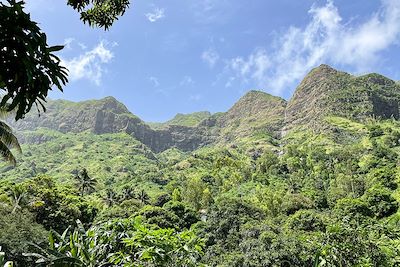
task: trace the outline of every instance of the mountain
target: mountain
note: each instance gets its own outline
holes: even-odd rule
[[[215,125],[221,129],[220,137],[228,141],[251,136],[260,133],[268,133],[274,136],[278,136],[280,130],[283,126],[284,122],[284,114],[287,103],[284,99],[259,91],[250,91],[245,95],[226,112],[221,115],[216,121]]]
[[[197,151],[204,147],[242,147],[249,154],[260,153],[268,148],[280,152],[282,144],[281,139],[291,132],[309,130],[334,133],[338,131],[338,124],[362,122],[372,117],[379,119],[399,118],[400,85],[395,82],[376,73],[357,77],[334,69],[326,65],[321,65],[310,72],[298,86],[292,98],[288,101],[260,91],[250,91],[238,100],[228,111],[214,114],[203,112],[188,114],[179,114],[167,122],[151,126],[133,114],[121,103],[112,97],[75,103],[70,101],[61,100],[49,101],[47,105],[47,111],[39,115],[34,111],[28,114],[25,119],[10,123],[17,133],[21,142],[27,147],[24,151],[36,151],[24,155],[19,161],[21,166],[13,172],[30,174],[33,169],[47,169],[51,166],[56,168],[55,172],[62,176],[64,172],[71,173],[86,159],[88,165],[106,179],[110,168],[116,171],[128,172],[135,169],[136,164],[153,165],[166,155],[174,154],[178,159],[182,153]],[[53,161],[48,153],[51,146],[51,153],[57,154],[57,162]],[[109,157],[102,157],[101,150],[108,150]],[[47,159],[41,159],[43,167],[37,166],[38,157]],[[66,164],[58,166],[60,159]],[[113,158],[121,159],[118,164]],[[351,124],[357,129],[357,124]],[[76,154],[77,158],[70,157]],[[101,158],[102,164],[98,165]]]
[[[344,117],[356,120],[362,120],[371,117],[386,119],[393,117],[398,120],[399,114],[400,86],[396,82],[378,74],[369,74],[361,76],[354,76],[344,72],[338,71],[326,65],[321,65],[310,72],[304,79],[297,88],[293,96],[288,103],[286,111],[285,124],[285,131],[297,126],[319,128],[323,125],[323,121],[324,117],[331,115]]]
[[[47,111],[39,115],[37,112],[32,112],[27,115],[25,119],[17,122],[10,122],[17,132],[22,132],[28,130],[32,131],[41,128],[45,128],[65,133],[81,133],[87,131],[96,134],[117,133],[124,132],[132,136],[155,152],[159,152],[172,147],[176,147],[185,151],[207,144],[209,141],[206,136],[202,135],[200,131],[196,131],[191,127],[176,125],[167,126],[166,129],[154,130],[148,125],[136,116],[129,112],[125,106],[112,97],[107,97],[100,100],[92,100],[76,103],[69,101],[62,100],[50,101],[47,105]],[[25,140],[23,134],[20,139]]]
[[[184,114],[178,113],[175,117],[170,120],[166,122],[162,123],[147,122],[147,124],[153,128],[154,129],[162,129],[167,127],[171,125],[183,126],[192,127],[198,126],[199,123],[205,119],[210,117],[211,113],[207,111],[203,111],[199,112],[196,112],[188,114]]]
[[[39,115],[34,112],[29,113],[25,119],[11,124],[20,133],[28,130],[33,131],[40,128],[46,128],[63,133],[79,133],[88,131],[95,134],[116,133],[124,132],[130,135],[156,153],[175,147],[183,151],[191,151],[210,144],[229,144],[246,141],[255,141],[259,143],[260,139],[270,142],[283,136],[292,129],[304,128],[318,130],[326,129],[331,127],[325,119],[330,116],[337,116],[359,121],[372,117],[384,119],[393,118],[398,119],[400,115],[399,107],[400,91],[400,85],[394,81],[378,74],[369,74],[361,76],[355,76],[334,69],[326,65],[321,65],[310,72],[303,80],[297,88],[289,101],[260,91],[250,91],[241,98],[228,111],[211,115],[209,112],[199,112],[188,114],[178,114],[172,119],[164,123],[146,123],[132,113],[121,103],[111,96],[100,100],[92,100],[76,103],[63,100],[49,101],[46,112]],[[28,142],[41,140],[27,140],[22,133],[20,140]]]
[[[12,124],[22,143],[22,154],[16,154],[17,166],[0,162],[0,220],[0,244],[6,255],[13,255],[12,260],[26,259],[24,243],[44,244],[49,229],[62,233],[78,220],[90,230],[84,235],[81,224],[71,237],[83,249],[87,240],[95,242],[98,250],[88,250],[94,266],[122,264],[118,255],[131,262],[148,247],[152,251],[168,246],[177,246],[169,258],[193,259],[197,262],[173,263],[169,266],[317,266],[325,262],[327,266],[398,266],[399,245],[400,193],[400,155],[399,84],[378,74],[355,76],[321,65],[310,72],[300,84],[289,101],[258,91],[249,91],[227,111],[213,114],[206,112],[178,115],[165,123],[150,125],[133,114],[113,97],[76,103],[62,100],[48,101],[48,111],[40,116],[32,111],[25,119]],[[84,189],[82,180],[89,177],[93,185]],[[121,236],[127,240],[120,246],[109,246],[120,242]]]

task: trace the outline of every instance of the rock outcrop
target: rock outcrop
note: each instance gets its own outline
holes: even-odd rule
[[[344,117],[356,120],[361,120],[371,117],[386,119],[391,118],[400,119],[400,85],[394,81],[378,74],[370,74],[357,77],[344,72],[338,71],[326,65],[321,65],[310,72],[299,85],[290,101],[258,91],[250,91],[244,96],[226,112],[211,115],[208,111],[190,114],[179,114],[173,119],[156,127],[151,127],[139,118],[131,113],[124,105],[112,97],[75,103],[63,100],[51,101],[47,104],[47,112],[40,114],[33,112],[27,115],[25,119],[11,124],[19,132],[30,131],[40,128],[47,128],[63,133],[71,132],[76,133],[88,131],[98,134],[126,132],[157,153],[173,147],[186,151],[191,151],[203,146],[213,143],[234,143],[238,140],[260,136],[278,138],[294,128],[302,127],[309,129],[324,129],[330,126],[325,123],[324,117],[332,115]],[[21,141],[45,142],[49,136],[36,136],[32,138],[28,136],[22,136]]]
[[[182,126],[169,126],[162,130],[154,130],[140,119],[134,115],[121,103],[111,96],[100,100],[91,100],[77,103],[63,100],[49,101],[46,112],[40,114],[33,112],[27,115],[25,119],[17,122],[11,122],[11,124],[18,132],[31,131],[40,128],[46,128],[58,131],[63,133],[70,132],[76,133],[88,131],[99,134],[125,132],[131,135],[150,148],[155,152],[159,152],[172,147],[176,147],[184,151],[189,151],[209,143],[210,139],[195,128]],[[22,137],[21,140],[27,140],[27,138]]]
[[[395,82],[379,74],[370,74],[362,76],[354,76],[347,73],[338,71],[326,65],[321,65],[310,72],[299,85],[287,106],[285,120],[285,131],[289,130],[295,127],[302,126],[309,127],[317,129],[323,126],[323,118],[329,115],[339,116],[357,120],[361,120],[371,117],[386,119],[393,117],[399,119],[400,86]]]

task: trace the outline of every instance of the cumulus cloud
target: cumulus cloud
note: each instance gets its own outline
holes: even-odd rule
[[[208,64],[210,68],[213,68],[218,61],[220,57],[218,53],[213,49],[210,48],[202,53],[201,57],[204,62]]]
[[[244,82],[254,81],[259,86],[280,94],[285,90],[292,87],[297,82],[312,68],[322,63],[333,64],[350,68],[357,72],[369,71],[381,62],[381,53],[393,45],[397,45],[400,38],[400,0],[382,0],[380,11],[371,15],[367,20],[360,23],[353,23],[351,27],[343,20],[338,9],[332,0],[328,0],[325,5],[321,6],[314,5],[309,9],[310,21],[305,27],[291,27],[275,41],[275,47],[262,47],[257,49],[247,57],[239,57],[228,60],[227,69]]]
[[[155,22],[165,17],[165,9],[161,8],[153,8],[155,9],[151,12],[145,14],[145,15],[150,22]]]
[[[97,85],[100,85],[101,83],[102,76],[105,71],[103,65],[110,62],[114,56],[112,52],[105,41],[100,41],[92,50],[84,52],[84,53],[76,57],[69,59],[62,58],[63,65],[67,67],[69,71],[69,80],[74,81],[82,79],[87,79],[93,82]]]

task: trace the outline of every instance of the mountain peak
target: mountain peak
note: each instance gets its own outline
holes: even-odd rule
[[[340,116],[358,120],[373,116],[385,119],[393,117],[398,118],[399,114],[400,86],[393,81],[381,75],[373,73],[357,77],[341,71],[336,70],[327,65],[321,65],[310,72],[299,85],[288,104],[285,123],[287,128],[303,125],[307,127],[318,128],[322,126],[325,117],[331,115]]]
[[[331,72],[337,72],[337,70],[330,66],[326,64],[322,64],[319,66],[314,68],[313,70],[316,71]]]
[[[263,91],[257,90],[249,90],[245,95],[240,98],[238,102],[242,101],[245,99],[256,99],[261,97],[262,98],[265,100],[278,101],[286,101],[281,98],[276,96],[274,96],[272,95]]]
[[[224,139],[228,142],[241,137],[251,135],[257,132],[266,132],[273,135],[277,134],[282,126],[284,117],[284,112],[287,104],[286,100],[261,91],[252,90],[248,92],[237,101],[227,112],[222,114],[218,119],[217,125],[224,129]]]

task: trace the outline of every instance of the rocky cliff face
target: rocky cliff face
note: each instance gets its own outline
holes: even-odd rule
[[[155,152],[159,152],[172,147],[176,147],[185,151],[192,150],[210,142],[206,135],[202,135],[201,131],[196,130],[192,127],[178,126],[169,126],[162,130],[154,130],[136,116],[130,113],[125,106],[112,97],[107,97],[100,100],[93,100],[76,103],[62,100],[53,101],[49,101],[46,112],[40,114],[33,112],[27,115],[25,119],[17,122],[9,122],[18,133],[22,133],[27,130],[31,131],[40,128],[46,128],[62,132],[63,133],[70,132],[77,133],[87,131],[97,134],[125,132],[133,136]],[[30,141],[26,137],[22,136],[21,140]],[[39,139],[34,142],[40,142]]]
[[[301,83],[288,103],[286,111],[285,124],[285,130],[289,130],[294,127],[301,126],[316,128],[323,126],[323,118],[329,115],[339,116],[357,120],[362,120],[372,116],[377,118],[386,119],[393,117],[399,119],[400,86],[393,81],[383,76],[376,74],[370,74],[358,77],[342,72],[336,70],[326,65],[321,65],[310,72]]]
[[[62,100],[50,101],[47,106],[47,112],[42,113],[39,118],[37,113],[33,112],[27,115],[25,119],[11,124],[19,133],[40,128],[48,128],[62,133],[71,132],[75,133],[87,131],[97,134],[125,132],[131,135],[155,152],[160,152],[173,147],[186,151],[190,151],[211,143],[233,143],[244,138],[249,138],[261,135],[266,135],[277,138],[294,128],[303,127],[314,129],[323,129],[327,127],[324,118],[329,115],[340,116],[356,120],[362,120],[371,116],[384,119],[391,118],[400,119],[400,84],[378,74],[370,74],[358,77],[336,70],[326,65],[322,65],[310,72],[299,85],[290,101],[258,91],[250,91],[244,96],[226,112],[212,115],[206,112],[195,113],[185,115],[181,114],[159,127],[153,128],[134,115],[122,104],[112,97],[107,97],[100,100],[93,100],[76,103]],[[26,134],[20,139],[32,142],[44,142],[50,136],[44,136],[40,139],[30,140]]]

